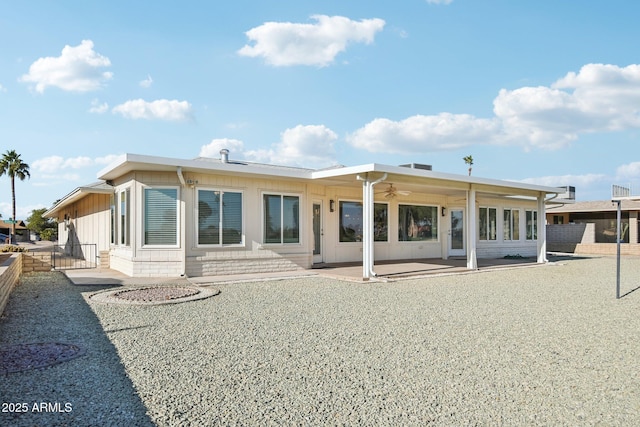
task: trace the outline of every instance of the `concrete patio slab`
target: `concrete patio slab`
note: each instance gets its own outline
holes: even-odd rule
[[[309,276],[324,276],[342,280],[362,282],[362,265],[358,262],[348,263],[315,265],[313,269],[268,273],[259,273],[213,276],[191,277],[130,277],[120,272],[109,269],[88,269],[66,270],[65,274],[75,285],[135,286],[153,284],[160,284],[191,283],[199,285],[254,281],[271,280]],[[457,274],[464,274],[501,268],[515,268],[540,266],[545,264],[537,264],[535,258],[499,259],[482,259],[478,261],[479,266],[478,270],[467,270],[465,259],[453,258],[447,260],[437,259],[382,261],[376,263],[374,270],[378,276],[374,280],[388,281],[434,275]]]

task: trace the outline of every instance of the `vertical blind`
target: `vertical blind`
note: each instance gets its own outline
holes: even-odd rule
[[[148,188],[144,190],[144,245],[177,245],[177,189],[173,188],[156,189],[152,188]]]

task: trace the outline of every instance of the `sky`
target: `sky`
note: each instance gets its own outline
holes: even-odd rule
[[[230,149],[230,159],[315,168],[337,165],[426,163],[439,172],[467,175],[466,155],[473,156],[473,176],[556,186],[576,186],[576,200],[608,200],[612,184],[631,186],[633,194],[640,194],[640,24],[640,2],[621,0],[562,2],[555,0],[403,0],[395,2],[349,0],[195,1],[16,1],[0,0],[0,154],[14,149],[30,167],[30,179],[16,182],[17,218],[26,219],[33,209],[48,207],[79,186],[96,182],[98,173],[125,153],[191,159],[202,156],[219,158],[220,148]],[[0,213],[4,219],[11,217],[11,188],[8,176],[0,176]]]

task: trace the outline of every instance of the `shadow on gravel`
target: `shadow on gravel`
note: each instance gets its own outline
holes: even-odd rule
[[[10,298],[0,321],[0,347],[17,344],[59,342],[73,343],[84,348],[85,354],[77,358],[45,368],[10,373],[0,378],[0,395],[4,404],[0,416],[0,425],[22,426],[45,425],[107,425],[154,426],[142,401],[126,373],[115,348],[105,333],[98,319],[83,297],[82,293],[112,288],[112,285],[85,286],[74,286],[64,274],[59,272],[24,274]]]
[[[640,286],[637,287],[631,290],[626,292],[626,293],[620,295],[620,298],[623,298],[629,295],[638,290],[640,290]]]

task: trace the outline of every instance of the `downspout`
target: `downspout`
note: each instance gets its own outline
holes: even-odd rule
[[[369,184],[368,175],[366,173],[364,178],[358,174],[356,178],[360,181],[363,181],[363,249],[362,251],[363,255],[363,259],[362,264],[363,270],[362,274],[363,276],[363,280],[369,280],[369,256],[368,237],[367,229],[368,219],[368,195],[369,193],[368,188]]]
[[[545,198],[546,194],[541,192],[538,198],[538,216],[537,221],[538,237],[538,246],[537,263],[544,263],[548,262],[546,255],[546,215],[545,206],[546,202]]]
[[[367,280],[372,277],[377,277],[373,269],[374,263],[374,240],[373,236],[374,198],[373,189],[375,185],[385,180],[389,176],[385,172],[384,175],[375,181],[369,181],[368,173],[364,178],[358,174],[357,180],[363,181],[363,279]]]
[[[186,236],[186,224],[185,215],[181,213],[179,217],[180,217],[181,243],[183,250],[183,254],[181,262],[182,265],[181,270],[181,277],[186,277],[186,244],[185,240]],[[186,188],[186,182],[182,172],[182,167],[178,166],[176,172],[182,188]],[[184,197],[182,191],[180,193],[182,198]]]
[[[538,251],[537,263],[546,263],[549,261],[546,257],[547,240],[546,231],[546,204],[550,201],[558,197],[558,193],[547,199],[544,198],[546,194],[542,193],[538,199],[538,210],[539,214],[538,223],[538,240],[539,244]]]
[[[182,170],[182,169],[179,165],[177,168],[177,174],[180,182],[183,187],[186,186],[186,182],[183,175]]]

